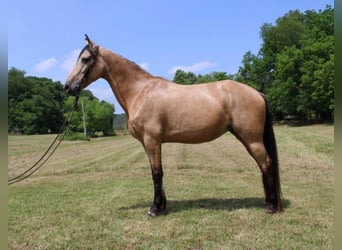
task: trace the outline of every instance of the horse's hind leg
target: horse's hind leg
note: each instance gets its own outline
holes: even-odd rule
[[[278,195],[276,180],[274,180],[274,171],[275,171],[273,167],[272,160],[268,154],[262,142],[255,142],[253,143],[249,143],[245,144],[248,151],[257,163],[262,173],[262,177],[265,195],[265,206],[266,204],[265,211],[267,213],[273,213],[277,211]]]
[[[255,160],[257,163],[262,173],[262,177],[265,194],[265,202],[266,204],[272,200],[272,193],[271,189],[272,181],[270,177],[271,175],[269,172],[271,171],[270,167],[271,163],[271,160],[268,155],[262,143],[251,143],[246,145],[246,147],[248,151]]]
[[[279,180],[274,180],[275,172],[275,166],[264,145],[263,140],[262,133],[257,133],[257,128],[251,133],[237,133],[235,129],[231,131],[241,142],[246,148],[250,155],[254,158],[262,173],[262,179],[264,188],[265,196],[265,206],[266,204],[265,213],[273,213],[282,210],[280,196],[280,190],[277,190]]]

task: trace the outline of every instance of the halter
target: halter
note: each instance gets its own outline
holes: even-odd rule
[[[98,54],[98,50],[99,50],[97,46],[95,48],[91,48],[88,44],[83,50],[83,51],[86,50],[91,54],[92,58],[91,62],[88,66],[86,70],[84,75],[83,76],[81,83],[81,89],[83,89],[84,82],[93,68],[96,62],[96,59]],[[82,54],[81,52],[80,55]]]

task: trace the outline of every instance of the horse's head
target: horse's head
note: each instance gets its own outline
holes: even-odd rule
[[[64,89],[68,95],[78,96],[80,91],[87,86],[92,82],[96,80],[100,77],[100,70],[101,72],[100,66],[98,66],[96,62],[98,57],[99,47],[95,43],[91,41],[87,35],[85,35],[86,37],[87,44],[81,52],[72,70],[69,74],[64,85]]]

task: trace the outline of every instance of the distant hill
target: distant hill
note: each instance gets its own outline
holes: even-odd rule
[[[126,117],[125,113],[121,113],[123,114],[114,114],[114,119],[113,126],[114,130],[126,130]]]

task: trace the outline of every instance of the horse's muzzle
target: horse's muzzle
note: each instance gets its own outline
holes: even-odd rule
[[[76,96],[78,96],[80,91],[80,89],[79,84],[69,84],[67,82],[64,86],[64,91],[65,91],[67,95]]]

